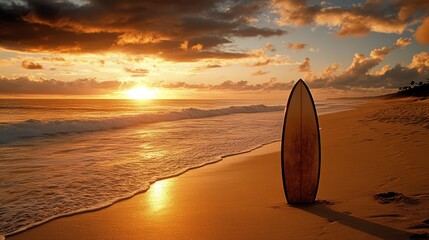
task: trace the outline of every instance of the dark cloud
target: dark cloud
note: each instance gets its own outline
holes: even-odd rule
[[[286,31],[280,29],[262,28],[253,27],[249,26],[251,27],[246,27],[238,29],[233,31],[234,35],[240,37],[249,37],[258,36],[262,37],[279,36],[283,35],[287,33]]]
[[[246,53],[222,50],[222,45],[230,42],[235,37],[263,37],[278,36],[288,33],[278,28],[257,27],[253,23],[262,12],[267,10],[269,6],[269,0],[216,1],[212,0],[193,1],[189,0],[171,1],[163,1],[151,0],[145,1],[129,0],[113,1],[91,0],[84,4],[78,5],[64,1],[25,0],[23,4],[0,2],[0,46],[7,49],[30,52],[64,52],[71,53],[116,51],[142,54],[155,55],[171,61],[193,61],[206,58],[218,58],[225,59],[246,57]],[[197,51],[184,51],[179,45],[187,40],[191,50],[193,45]]]
[[[52,79],[43,79],[35,81],[26,77],[22,77],[13,79],[5,78],[0,78],[0,94],[33,94],[56,95],[91,95],[110,94],[121,89],[127,89],[135,84],[131,82],[109,81],[98,81],[94,79],[84,78],[86,79],[80,79],[68,82],[60,81]]]
[[[43,69],[43,66],[41,64],[34,62],[30,60],[24,60],[23,62],[22,60],[21,67],[23,68],[31,70],[38,70]]]

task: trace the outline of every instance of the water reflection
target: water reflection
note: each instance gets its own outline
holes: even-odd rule
[[[148,196],[148,204],[152,212],[156,212],[161,211],[167,207],[168,207],[170,200],[169,192],[173,184],[172,180],[171,179],[167,179],[167,180],[158,181],[152,185],[151,186],[149,191],[147,192]]]

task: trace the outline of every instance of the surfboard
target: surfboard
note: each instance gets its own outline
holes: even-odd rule
[[[281,159],[283,186],[287,202],[290,204],[309,204],[315,201],[319,183],[321,158],[319,124],[315,105],[311,93],[308,87],[301,78],[294,86],[290,94],[286,108],[284,117],[281,150]]]

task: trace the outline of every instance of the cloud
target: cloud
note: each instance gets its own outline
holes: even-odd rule
[[[414,15],[417,13],[426,13],[429,9],[429,3],[428,1],[420,0],[399,0],[397,1],[397,5],[399,8],[399,12],[397,12],[399,19],[404,20],[412,20]]]
[[[0,77],[0,94],[33,94],[56,95],[92,95],[111,94],[112,92],[120,90],[121,88],[125,89],[133,86],[134,82],[106,81],[98,81],[94,79],[85,78],[67,82],[52,79],[32,80],[27,77],[21,77],[13,79],[5,78]]]
[[[281,55],[276,55],[272,56],[267,56],[256,58],[258,59],[254,62],[250,64],[247,64],[250,66],[257,67],[269,65],[288,65],[292,63],[292,61],[288,58],[285,57]]]
[[[31,70],[38,70],[43,69],[43,66],[41,64],[34,62],[30,60],[24,60],[23,62],[22,60],[21,67],[23,68]]]
[[[261,70],[259,70],[254,72],[250,75],[254,76],[258,76],[267,74],[268,72]]]
[[[145,69],[138,68],[136,69],[132,69],[125,67],[124,70],[128,73],[132,73],[131,77],[142,77],[146,76],[149,72],[149,70]]]
[[[292,62],[289,58],[279,54],[271,54],[275,51],[270,50],[275,46],[271,46],[266,44],[263,48],[259,49],[255,49],[248,52],[247,51],[248,58],[253,62],[245,64],[248,66],[256,67],[270,65],[287,65],[292,63]]]
[[[398,38],[396,42],[392,47],[384,47],[377,49],[372,50],[370,54],[371,58],[383,60],[392,50],[399,48],[404,48],[409,45],[411,44],[411,38]]]
[[[303,63],[298,65],[297,67],[297,71],[300,72],[311,72],[310,63],[310,58],[307,57],[305,58]]]
[[[0,94],[6,95],[10,94],[55,95],[108,95],[117,92],[129,89],[138,85],[138,83],[132,81],[124,82],[114,80],[108,81],[98,81],[92,78],[85,78],[72,81],[61,81],[53,79],[48,79],[32,80],[28,77],[10,78],[0,77]],[[293,81],[289,82],[279,82],[276,78],[272,78],[265,82],[252,84],[245,80],[237,81],[236,82],[228,80],[218,84],[192,84],[184,82],[178,82],[170,83],[160,82],[148,84],[148,86],[153,87],[171,89],[190,89],[208,91],[216,90],[235,91],[270,91],[290,89],[293,85]]]
[[[419,43],[428,45],[429,43],[429,17],[426,17],[423,22],[417,29],[414,36]]]
[[[371,32],[392,33],[401,34],[406,29],[419,20],[421,14],[426,15],[429,11],[429,5],[428,1],[414,0],[409,0],[389,1],[385,2],[379,1],[367,1],[363,3],[354,4],[349,7],[339,6],[333,6],[329,4],[311,5],[306,1],[294,0],[273,0],[273,6],[280,15],[280,17],[277,21],[280,25],[301,26],[312,24],[329,27],[335,29],[338,36],[360,36],[365,35]]]
[[[266,44],[265,42],[264,49],[268,51],[275,52],[276,50],[275,46],[269,42],[267,42]]]
[[[411,63],[407,66],[405,66],[398,64],[393,67],[385,65],[377,71],[373,69],[380,65],[387,55],[392,51],[410,44],[410,39],[404,39],[400,38],[392,47],[384,47],[372,50],[369,57],[359,53],[356,53],[350,66],[346,69],[338,73],[339,64],[337,64],[330,66],[318,76],[313,75],[310,79],[310,86],[315,87],[327,87],[344,89],[357,88],[397,88],[405,85],[412,81],[418,82],[426,78],[429,74],[429,52],[422,52],[413,56]]]
[[[43,57],[42,59],[43,61],[52,62],[63,62],[66,60],[62,57]]]
[[[395,46],[394,47],[404,48],[405,47],[411,44],[412,41],[411,38],[399,38],[396,42]]]
[[[0,66],[3,66],[14,65],[14,61],[11,59],[0,59]]]
[[[422,73],[426,72],[429,67],[429,52],[421,52],[421,53],[414,55],[410,64],[408,67],[411,68],[418,69],[416,70],[420,73]]]
[[[309,49],[310,52],[315,52],[319,53],[320,51],[320,49],[310,48]]]
[[[217,64],[209,64],[205,67],[208,68],[218,68],[223,67],[221,65]]]
[[[322,77],[325,78],[332,76],[335,72],[339,69],[340,65],[336,63],[333,63],[332,65],[326,68],[322,74]]]
[[[199,71],[209,69],[217,68],[221,68],[222,66],[218,64],[206,64],[208,65],[203,65],[195,67],[194,69],[195,71]]]
[[[0,20],[2,27],[0,34],[0,47],[7,49],[28,52],[96,53],[112,51],[156,56],[171,61],[195,61],[209,58],[228,59],[248,57],[239,49],[227,48],[223,45],[230,43],[236,38],[253,37],[268,37],[285,35],[287,31],[277,28],[261,27],[256,25],[261,14],[269,9],[269,0],[249,0],[235,1],[223,0],[219,1],[203,0],[197,2],[188,0],[178,1],[160,1],[154,0],[140,1],[136,0],[108,1],[89,0],[84,4],[75,4],[71,1],[51,1],[25,0],[6,3],[0,2]],[[187,42],[187,51],[178,47]]]
[[[288,49],[298,50],[302,50],[306,48],[307,44],[303,43],[288,43],[287,46]]]
[[[235,82],[230,80],[225,81],[219,84],[189,84],[184,82],[166,83],[159,83],[154,85],[154,87],[157,87],[171,89],[185,89],[208,90],[215,90],[238,91],[266,91],[285,90],[290,89],[293,85],[293,81],[287,82],[279,82],[276,78],[272,78],[267,81],[263,83],[258,83],[252,84],[245,80]]]

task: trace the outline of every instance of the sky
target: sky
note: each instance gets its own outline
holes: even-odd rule
[[[410,81],[426,82],[429,77],[429,0],[310,1],[288,0],[249,0],[235,1],[223,0],[175,1],[144,0],[68,0],[0,0],[0,97],[31,97],[118,98],[130,96],[129,91],[141,89],[141,94],[161,98],[252,98],[283,97],[298,79],[303,78],[311,89],[329,96],[358,96],[383,94],[396,91],[400,87],[408,85]]]

